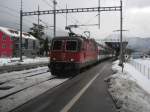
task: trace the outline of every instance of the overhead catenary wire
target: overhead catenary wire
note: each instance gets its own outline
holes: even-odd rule
[[[44,3],[52,8],[53,8],[52,4],[51,6],[50,3],[45,0],[42,0]],[[63,31],[65,30],[57,26],[55,27]],[[63,17],[66,18],[66,16],[62,14]],[[72,20],[71,22],[73,22]],[[52,2],[53,2],[53,1],[52,0]]]
[[[1,26],[8,27],[16,29],[17,26],[17,30],[19,30],[20,20],[19,15],[20,17],[20,12],[18,10],[8,7],[4,5],[0,4],[0,8],[2,8],[2,10],[0,10],[2,12],[4,12],[5,16],[7,13],[7,16],[11,16],[9,17],[16,19],[14,20],[19,22],[18,23],[13,21],[10,21],[6,20],[10,23],[8,24],[11,24],[11,26],[9,25],[3,25]],[[32,18],[33,20],[26,18],[24,18],[23,24],[24,22],[23,26],[26,26],[22,28],[25,28],[23,29],[30,30],[32,24],[33,22],[34,24],[35,19],[36,18],[32,16]],[[31,24],[29,24],[30,22]]]
[[[14,13],[9,12],[5,10],[1,10],[1,12],[5,12],[0,14],[5,14],[5,16],[7,12],[7,16],[12,16],[10,17],[16,18],[17,21],[19,21],[19,14],[18,16],[13,14]],[[32,22],[29,20],[24,20],[27,22]]]
[[[44,3],[52,8],[54,7],[50,4],[50,3],[45,0],[42,0]],[[63,17],[67,17],[63,14],[62,15]],[[75,22],[73,21],[71,20],[71,22]],[[59,7],[58,4],[57,6]],[[52,0],[52,2],[53,2],[53,1]]]
[[[16,22],[7,20],[7,21],[12,22],[18,25],[19,25],[19,20],[19,16],[13,15],[12,13],[5,11],[3,11],[5,15],[5,12],[7,12],[7,16],[11,16],[10,17],[15,19],[15,21],[18,21],[18,23]],[[27,22],[23,25],[29,28],[29,26],[28,25],[30,24],[27,24]],[[12,18],[11,20],[13,20]],[[2,13],[1,14],[2,16]]]
[[[18,10],[8,7],[4,5],[0,4],[0,8],[3,8],[9,10],[9,13],[7,10],[7,14],[8,13],[13,16],[16,16],[12,14],[10,13],[12,12],[18,15],[18,16],[15,17],[18,18],[19,18],[20,14],[19,16],[20,12]],[[29,20],[31,19],[25,18],[24,17],[24,21],[33,23],[33,21]],[[6,12],[6,10],[0,10],[4,12],[5,11]],[[35,19],[33,16],[31,17]]]
[[[72,21],[76,26],[77,22],[78,24],[83,25],[83,23],[79,22],[80,21],[76,19],[71,15],[70,14],[71,19],[75,21],[74,22]],[[80,29],[84,31],[85,30],[89,30],[86,28],[77,27]],[[66,16],[64,14],[63,16],[66,18]],[[57,6],[60,8],[61,8],[59,5]],[[53,0],[51,0],[51,1],[52,1]]]
[[[69,16],[71,17],[71,21],[70,19],[68,20],[74,24],[78,24],[77,23],[83,24],[79,22],[80,21],[74,18],[75,17]],[[41,0],[44,2],[46,2],[44,3],[52,8],[54,7],[50,4],[50,3],[45,0]],[[62,15],[66,21],[66,15],[62,14]],[[57,6],[57,7],[61,8],[58,3]],[[82,28],[78,28],[82,30],[84,29]],[[53,0],[49,0],[52,2],[53,2]],[[87,29],[86,28],[86,30],[87,30]]]
[[[45,22],[41,19],[40,18],[40,23],[42,20],[42,23],[46,24],[47,28],[48,26],[51,31],[53,29],[50,29],[50,27],[54,27],[53,26],[46,22]],[[58,28],[60,30],[65,31],[61,28],[56,26],[56,28]]]

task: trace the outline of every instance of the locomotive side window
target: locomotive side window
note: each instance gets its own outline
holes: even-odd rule
[[[76,51],[77,49],[77,41],[67,41],[66,44],[66,50],[69,51]]]
[[[59,40],[55,40],[53,43],[53,50],[61,50],[62,48],[62,43],[63,45],[62,41]]]

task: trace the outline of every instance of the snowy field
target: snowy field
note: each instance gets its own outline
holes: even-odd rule
[[[48,67],[40,67],[38,68],[27,70],[16,72],[5,73],[0,75],[0,112],[7,112],[23,104],[41,94],[45,92],[50,89],[59,85],[69,79],[65,78],[67,79],[60,79],[54,76],[53,77],[49,71],[48,73]]]
[[[136,62],[141,64],[150,68],[150,58],[144,58],[146,59],[142,58],[144,59],[134,59],[135,62],[136,60]]]
[[[131,64],[127,63],[125,65],[123,74],[121,71],[121,67],[118,66],[118,61],[115,61],[112,67],[115,72],[116,72],[115,74],[107,78],[108,85],[109,87],[109,91],[115,102],[117,106],[119,111],[122,112],[150,112],[150,86],[150,80],[149,80],[140,72],[135,69]]]
[[[37,63],[42,63],[40,62],[44,63],[45,62],[49,62],[49,57],[41,57],[31,58],[23,57],[23,62],[18,61],[21,59],[19,58],[0,58],[0,66],[12,65],[23,64]]]
[[[150,80],[150,59],[148,58],[144,58],[146,59],[131,59],[130,62],[134,67],[146,77]]]

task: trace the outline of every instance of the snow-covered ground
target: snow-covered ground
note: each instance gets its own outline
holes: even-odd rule
[[[41,57],[31,58],[23,57],[23,62],[20,62],[19,59],[21,58],[0,58],[0,66],[11,65],[24,64],[36,63],[40,63],[43,62],[41,63],[48,62],[49,62],[49,57]]]
[[[150,79],[150,59],[148,58],[143,58],[141,59],[131,59],[130,62],[134,67],[146,77],[149,79]]]
[[[39,95],[56,86],[62,83],[67,80],[68,80],[67,78],[61,79],[58,78],[54,76],[53,77],[49,71],[48,73],[48,67],[38,67],[38,68],[27,70],[16,72],[5,73],[0,75],[0,112],[7,112],[23,104]]]
[[[150,68],[150,58],[144,58],[140,59],[134,59],[135,62],[136,60],[136,62],[146,66]]]
[[[118,66],[118,61],[115,61],[112,67],[114,71],[116,71],[117,72],[113,75],[107,78],[108,85],[109,87],[109,91],[113,98],[116,103],[117,106],[120,112],[150,112],[150,86],[150,80],[142,74],[134,67],[131,64],[127,63],[124,66],[124,70],[123,74],[121,71],[121,67]]]

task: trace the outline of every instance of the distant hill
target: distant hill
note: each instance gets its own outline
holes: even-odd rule
[[[143,38],[141,37],[129,37],[123,36],[123,40],[129,41],[128,42],[127,48],[133,49],[134,51],[138,51],[145,52],[150,51],[150,37]],[[105,41],[109,40],[113,40],[120,41],[120,35],[118,34],[112,34],[114,35],[110,35],[103,40],[107,40]]]
[[[148,38],[132,37],[127,39],[128,40],[128,44],[127,48],[129,48],[137,51],[141,51],[145,52],[150,50],[150,37]]]

